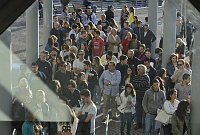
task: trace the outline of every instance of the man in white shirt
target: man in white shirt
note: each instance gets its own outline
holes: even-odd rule
[[[85,60],[84,57],[85,53],[84,50],[79,50],[78,56],[80,57],[74,61],[73,64],[73,70],[77,75],[80,71],[81,73],[84,69],[84,65],[83,61]]]
[[[84,128],[79,128],[77,132],[78,134],[85,135],[95,135],[95,122],[97,111],[96,105],[92,102],[91,98],[91,94],[89,90],[87,89],[83,89],[80,93],[82,101],[83,102],[81,106],[81,110],[79,111],[77,115],[79,119],[80,120],[79,124],[85,124]],[[81,116],[82,115],[86,115],[86,117],[85,118],[81,118],[78,116]],[[87,125],[89,126],[90,125],[90,127],[86,128],[87,126]],[[87,130],[90,129],[90,131]],[[91,123],[89,124],[87,123]]]

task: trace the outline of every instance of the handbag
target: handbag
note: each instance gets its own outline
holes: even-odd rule
[[[172,116],[172,115],[166,113],[166,111],[162,109],[157,109],[157,115],[155,119],[157,121],[162,123],[163,124],[167,125],[169,123],[170,119]]]

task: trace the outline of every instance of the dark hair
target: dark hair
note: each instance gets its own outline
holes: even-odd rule
[[[77,28],[79,26],[77,24],[73,24],[72,29]]]
[[[70,85],[72,85],[73,88],[76,88],[77,86],[75,81],[71,79],[67,82],[67,86]]]
[[[148,17],[145,17],[145,21],[148,22]]]
[[[183,59],[179,59],[178,62],[182,62],[183,66],[185,63],[185,61]]]
[[[141,44],[139,47],[139,48],[142,47],[145,49],[146,49],[146,45],[145,44]]]
[[[158,76],[162,78],[162,76],[165,72],[166,74],[166,69],[164,68],[160,68],[157,73]]]
[[[128,25],[129,23],[130,22],[126,21],[123,23]],[[128,17],[128,16],[127,15],[127,17]]]
[[[107,55],[108,55],[112,57],[113,56],[113,52],[110,50],[108,50]]]
[[[86,59],[83,63],[90,67],[91,67],[91,61],[87,60]]]
[[[81,35],[86,34],[86,31],[84,29],[82,32],[81,30]]]
[[[156,83],[160,83],[161,82],[157,79],[153,79],[152,84]]]
[[[95,30],[95,33],[99,35],[100,35],[100,31],[99,30]]]
[[[138,21],[137,24],[138,26],[141,22],[142,24],[142,21]]]
[[[71,40],[74,41],[76,40],[76,35],[75,34],[71,34],[70,37]]]
[[[151,50],[149,48],[144,51],[146,52],[150,52],[151,54]]]
[[[166,91],[165,90],[164,83],[162,79],[160,78],[162,77],[156,76],[154,79],[158,80],[160,83],[160,90]]]
[[[144,60],[144,62],[149,62],[150,64],[150,58],[147,58],[147,56]]]
[[[169,96],[171,96],[176,92],[178,91],[175,89],[169,89],[167,93],[168,93],[166,98],[167,100],[171,100],[171,97]]]
[[[137,35],[135,33],[133,34],[132,35],[132,39],[137,39]]]
[[[184,121],[184,118],[186,114],[186,110],[189,105],[190,105],[188,101],[184,100],[182,100],[178,105],[177,110],[175,112],[176,116],[180,119],[178,120]]]
[[[191,74],[185,73],[182,78],[183,80],[187,80],[190,75]]]
[[[172,53],[169,60],[170,60],[171,63],[171,59],[174,57],[176,57],[177,61],[178,59],[178,58],[177,54],[173,53]]]
[[[155,53],[158,54],[158,53],[163,51],[163,49],[159,47],[155,49]]]
[[[61,67],[67,63],[63,61],[62,62],[61,60],[60,65]]]
[[[134,98],[136,94],[136,93],[132,84],[131,83],[127,83],[125,86],[125,94],[124,92],[126,98],[128,96],[128,92],[126,90],[128,87],[131,88],[131,94]]]
[[[112,64],[115,68],[116,64],[114,61],[113,61],[110,61],[109,64]]]
[[[52,38],[48,38],[48,44],[49,46],[53,45],[53,39]]]
[[[61,85],[59,81],[57,80],[53,80],[49,83],[49,87],[57,96],[59,94],[61,89]],[[58,93],[55,91],[58,90]]]
[[[37,66],[38,68],[38,64],[36,62],[32,62],[32,66]]]
[[[131,7],[129,8],[131,13],[132,11],[134,16],[135,11],[134,7]]]
[[[122,54],[120,57],[120,61],[124,60],[128,58],[126,55]]]
[[[73,12],[72,11],[72,15],[77,13]]]
[[[80,93],[81,96],[87,97],[91,97],[91,92],[87,89],[83,89]]]

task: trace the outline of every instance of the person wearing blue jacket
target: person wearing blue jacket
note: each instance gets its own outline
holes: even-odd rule
[[[106,117],[108,113],[108,109],[110,101],[111,101],[112,111],[112,119],[115,120],[116,120],[116,103],[115,99],[117,94],[118,96],[119,92],[119,85],[121,81],[121,75],[120,71],[115,69],[115,62],[109,62],[108,69],[103,72],[99,80],[99,83],[102,95],[103,95],[103,118],[102,122],[104,123],[106,119]]]

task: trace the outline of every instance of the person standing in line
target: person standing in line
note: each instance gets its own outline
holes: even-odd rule
[[[161,109],[165,101],[165,95],[163,91],[161,90],[160,89],[160,83],[158,79],[154,79],[152,83],[152,87],[148,90],[145,93],[144,97],[142,101],[142,105],[146,115],[145,118],[145,131],[144,135],[149,135],[150,132],[153,135],[157,135],[158,133],[158,129],[155,129],[155,123],[156,123],[155,119],[157,115],[157,109]]]
[[[119,94],[119,85],[121,81],[121,75],[120,71],[116,70],[115,67],[116,67],[115,63],[111,61],[108,66],[108,70],[105,70],[102,74],[99,80],[99,83],[102,95],[103,95],[103,118],[102,123],[104,123],[108,114],[108,109],[110,101],[111,101],[112,113],[112,119],[114,120],[118,119],[116,117],[116,103],[115,99],[117,94]]]
[[[120,129],[121,135],[124,135],[124,130],[126,123],[127,125],[127,135],[130,135],[132,119],[133,119],[133,115],[135,112],[136,97],[136,93],[132,84],[131,83],[127,83],[129,84],[126,84],[125,89],[121,94],[116,97],[120,100],[119,101],[117,104],[121,106],[118,107],[118,109],[120,112],[121,121],[121,125]]]

